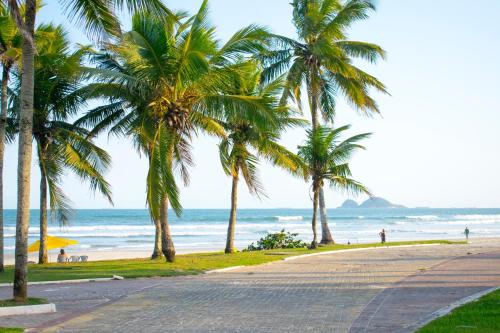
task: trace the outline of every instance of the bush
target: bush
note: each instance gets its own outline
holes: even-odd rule
[[[267,235],[259,240],[255,246],[253,243],[248,246],[246,250],[249,251],[277,249],[303,248],[308,245],[300,239],[294,239],[299,234],[295,233],[285,232],[284,229],[279,232]]]

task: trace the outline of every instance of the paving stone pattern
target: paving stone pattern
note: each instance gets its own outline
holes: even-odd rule
[[[415,330],[415,325],[438,309],[471,294],[500,284],[500,245],[498,240],[483,240],[467,245],[448,245],[392,248],[322,255],[243,268],[237,270],[199,276],[102,282],[74,285],[33,286],[29,289],[33,295],[46,297],[57,304],[59,313],[46,316],[29,316],[0,319],[1,325],[31,327],[33,332],[240,332],[407,332]],[[0,297],[4,297],[5,290],[0,287]]]

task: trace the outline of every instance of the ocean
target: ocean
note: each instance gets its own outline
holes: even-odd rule
[[[428,208],[394,209],[361,209],[328,209],[330,228],[337,243],[362,243],[379,241],[378,233],[383,227],[386,231],[388,241],[418,240],[427,239],[464,239],[463,231],[467,225],[470,230],[470,237],[487,237],[500,236],[500,209],[432,209]],[[154,238],[154,227],[149,219],[147,210],[112,209],[76,210],[72,224],[62,227],[55,223],[49,223],[49,235],[75,239],[80,243],[71,248],[104,251],[120,250],[127,251],[152,249]],[[210,249],[219,250],[224,249],[229,209],[186,209],[181,217],[170,214],[171,229],[176,249],[184,252]],[[309,242],[312,237],[310,221],[313,212],[309,209],[239,209],[236,231],[236,246],[241,249],[256,241],[268,233],[283,230],[298,233],[298,237]],[[14,252],[15,234],[15,210],[5,210],[5,247],[6,253]],[[39,210],[32,210],[29,234],[30,243],[36,240],[39,233],[38,222]],[[322,231],[318,222],[318,232]]]

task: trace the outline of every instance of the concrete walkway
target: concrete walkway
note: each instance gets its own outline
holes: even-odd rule
[[[34,286],[30,288],[31,295],[46,297],[57,304],[59,313],[45,316],[27,316],[23,318],[2,318],[2,325],[32,327],[35,332],[272,332],[410,332],[435,311],[462,298],[493,286],[500,286],[500,242],[496,239],[478,241],[468,245],[445,245],[422,247],[392,248],[322,255],[244,268],[229,272],[198,276],[157,279],[144,279],[69,285]],[[10,291],[3,287],[0,291],[0,298],[7,297]]]

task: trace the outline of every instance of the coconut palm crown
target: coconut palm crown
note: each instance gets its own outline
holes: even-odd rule
[[[293,8],[293,22],[296,28],[298,36],[297,40],[273,34],[274,48],[261,56],[268,68],[262,73],[265,79],[276,77],[286,73],[287,77],[283,100],[291,99],[302,109],[301,94],[305,86],[314,128],[318,123],[318,111],[326,121],[333,121],[335,115],[337,95],[341,94],[352,106],[365,113],[379,112],[377,104],[369,93],[372,88],[383,93],[387,93],[385,86],[376,78],[354,65],[354,59],[363,59],[375,64],[380,58],[385,58],[385,51],[378,45],[366,42],[349,40],[347,30],[357,21],[367,19],[370,11],[376,10],[372,0],[349,0],[345,2],[337,0],[294,0],[292,4]]]

